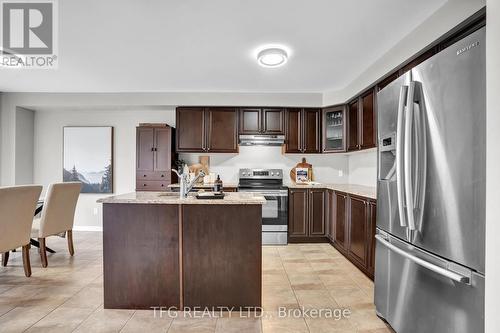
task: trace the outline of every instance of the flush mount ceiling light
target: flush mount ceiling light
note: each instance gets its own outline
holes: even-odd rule
[[[288,55],[287,51],[282,48],[276,47],[269,48],[265,48],[258,52],[257,57],[258,62],[260,66],[267,67],[278,67],[284,65],[288,59]]]

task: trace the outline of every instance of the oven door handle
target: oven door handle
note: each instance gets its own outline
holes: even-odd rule
[[[271,196],[275,196],[284,197],[288,196],[288,192],[286,191],[271,191],[253,190],[241,190],[241,189],[237,192],[247,193],[251,193],[264,196],[266,195]]]

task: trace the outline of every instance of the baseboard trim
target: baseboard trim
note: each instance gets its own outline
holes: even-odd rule
[[[103,230],[104,229],[100,226],[74,226],[73,229],[75,231],[95,231],[102,232]]]

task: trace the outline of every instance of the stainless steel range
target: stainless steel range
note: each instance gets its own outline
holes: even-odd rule
[[[283,171],[280,169],[239,169],[239,180],[238,191],[243,192],[254,192],[262,194],[265,198],[266,202],[262,207],[262,245],[287,245],[288,207],[288,190],[286,186],[283,186]]]

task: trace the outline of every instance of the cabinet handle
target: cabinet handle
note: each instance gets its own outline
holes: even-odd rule
[[[164,174],[161,174],[161,177],[164,177]]]
[[[144,187],[148,186],[146,185],[148,184],[143,184]]]
[[[154,151],[154,147],[153,148],[152,146],[151,151]]]
[[[147,175],[143,175],[143,177],[147,177]]]

